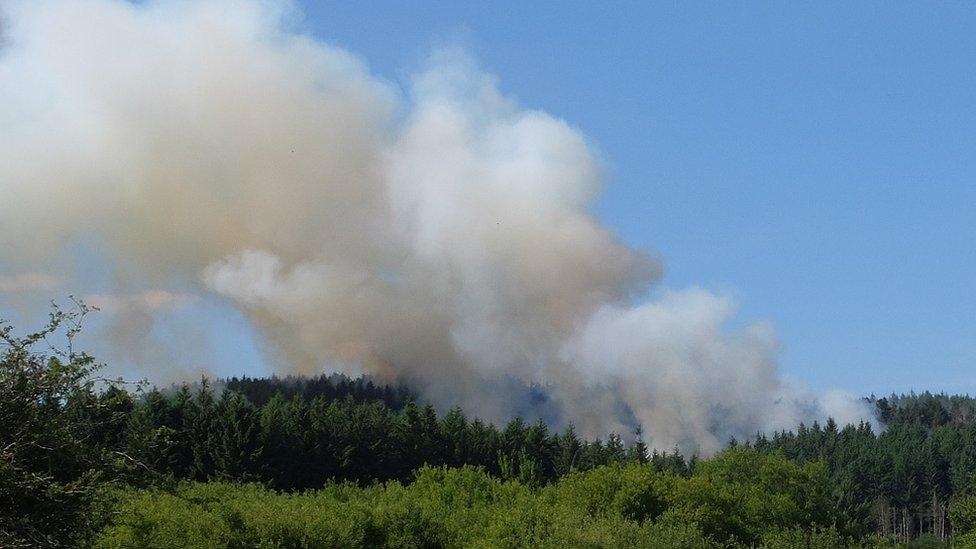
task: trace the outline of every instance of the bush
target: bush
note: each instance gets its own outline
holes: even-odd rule
[[[568,475],[552,486],[533,488],[514,480],[503,481],[476,467],[448,468],[423,467],[415,472],[413,482],[405,484],[395,481],[363,488],[349,484],[328,484],[321,490],[283,495],[256,484],[180,484],[174,491],[124,491],[118,498],[116,518],[97,540],[98,547],[398,547],[552,547],[710,548],[738,545],[772,547],[838,547],[850,545],[833,524],[825,477],[819,464],[799,466],[778,456],[762,456],[749,449],[734,449],[704,463],[690,479],[657,472],[648,464],[611,465]]]
[[[830,486],[825,467],[820,463],[797,464],[779,455],[763,455],[750,448],[740,447],[728,449],[710,460],[701,462],[695,474],[691,478],[667,477],[662,485],[668,507],[666,514],[673,520],[698,524],[707,535],[725,543],[739,543],[754,545],[760,542],[766,533],[787,528],[800,528],[806,531],[835,526],[838,518],[830,496]]]
[[[102,531],[95,545],[102,548],[235,547],[561,547],[584,547],[709,548],[718,546],[706,539],[695,525],[629,520],[617,512],[592,514],[559,497],[559,490],[532,490],[516,482],[502,482],[475,468],[441,469],[426,467],[417,472],[415,482],[406,486],[396,482],[364,488],[347,485],[330,485],[318,491],[295,494],[279,494],[258,485],[240,485],[221,483],[184,483],[171,490],[129,490],[117,493],[115,520]],[[586,483],[583,477],[572,481]]]
[[[834,549],[844,547],[854,547],[859,546],[844,536],[835,527],[821,528],[816,527],[808,529],[795,527],[791,528],[771,529],[764,533],[760,547],[764,549]]]
[[[93,526],[95,496],[111,464],[103,447],[91,444],[90,440],[111,439],[114,434],[107,424],[115,417],[112,411],[122,399],[116,398],[118,393],[110,391],[100,397],[94,393],[91,377],[96,367],[90,356],[72,351],[71,343],[89,309],[79,301],[77,311],[65,312],[55,306],[47,326],[38,332],[24,337],[15,336],[10,325],[0,321],[0,431],[0,547],[22,547],[78,545]],[[50,337],[66,333],[65,348],[58,349],[46,343]]]
[[[615,464],[599,467],[589,471],[570,474],[559,481],[555,489],[557,502],[580,509],[592,516],[619,516],[639,523],[657,518],[665,509],[666,503],[660,489],[661,478],[650,466],[642,464]]]
[[[950,504],[948,514],[954,531],[957,535],[962,534],[967,534],[976,531],[976,496],[967,496],[954,499]]]

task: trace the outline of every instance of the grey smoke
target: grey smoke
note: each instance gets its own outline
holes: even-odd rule
[[[95,235],[108,256],[128,266],[117,273],[121,287],[150,288],[176,279],[231,300],[285,358],[288,373],[317,373],[326,369],[356,369],[387,379],[411,380],[441,406],[459,405],[496,421],[525,409],[525,391],[505,391],[512,383],[544,387],[565,422],[592,436],[641,424],[653,446],[712,452],[730,436],[742,437],[834,414],[843,422],[868,416],[852,399],[837,392],[820,399],[784,382],[776,370],[776,335],[764,323],[733,331],[734,302],[697,287],[644,298],[661,273],[660,262],[626,245],[589,213],[603,183],[601,163],[579,130],[543,112],[525,109],[501,93],[495,80],[458,50],[434,53],[427,67],[413,76],[405,98],[354,55],[293,30],[296,13],[288,3],[233,0],[124,2],[116,0],[15,1],[3,4],[5,45],[0,54],[0,236],[4,259],[24,265],[40,264],[63,251],[64,242],[79,233]],[[180,300],[177,293],[153,293],[111,301],[120,309],[165,307]],[[117,345],[138,345],[139,334],[120,333]],[[146,331],[145,322],[134,322],[126,329]]]

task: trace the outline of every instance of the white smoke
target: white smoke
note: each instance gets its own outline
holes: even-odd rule
[[[50,291],[61,287],[65,282],[62,278],[44,273],[32,272],[14,275],[0,276],[0,293],[17,293],[35,291]]]
[[[151,287],[174,280],[225,296],[248,315],[298,374],[350,366],[384,378],[408,380],[441,406],[459,405],[496,421],[526,409],[525,391],[505,395],[509,387],[539,385],[551,396],[558,422],[572,422],[589,435],[641,425],[653,446],[712,452],[728,439],[824,416],[829,410],[783,383],[776,372],[776,338],[765,324],[732,332],[726,324],[735,313],[733,303],[699,288],[640,299],[661,274],[659,263],[622,243],[588,212],[601,187],[601,165],[583,136],[563,120],[517,106],[461,52],[439,52],[413,80],[407,98],[375,76],[354,55],[292,30],[295,13],[287,3],[234,0],[124,2],[119,0],[19,1],[4,4],[4,49],[0,50],[0,238],[5,260],[32,266],[62,252],[65,241],[80,233],[95,235],[108,256],[127,266],[116,274],[122,287]],[[177,293],[136,294],[123,302],[130,308],[171,307],[189,302]],[[852,398],[828,399],[852,418]],[[121,333],[120,346],[142,340]]]
[[[174,293],[166,290],[149,290],[139,294],[122,296],[111,294],[91,294],[83,296],[82,301],[88,305],[95,307],[100,311],[110,313],[116,313],[127,310],[136,310],[150,313],[160,311],[169,311],[192,306],[197,300],[197,296],[191,295]]]

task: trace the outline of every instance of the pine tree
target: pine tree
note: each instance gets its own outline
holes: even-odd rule
[[[445,459],[445,464],[456,467],[469,463],[469,439],[467,419],[459,407],[455,407],[448,412],[444,417],[442,421],[442,431],[446,440]]]
[[[256,480],[263,449],[261,442],[261,430],[256,408],[240,394],[232,391],[224,391],[217,405],[217,413],[219,433],[215,443],[215,466],[220,476],[238,480]]]
[[[554,457],[554,467],[556,475],[561,477],[577,469],[581,458],[582,445],[575,432],[574,426],[571,423],[557,440],[556,451]]]

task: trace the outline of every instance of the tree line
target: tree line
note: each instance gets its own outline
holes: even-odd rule
[[[811,548],[812,540],[853,545],[871,540],[965,540],[976,527],[976,423],[971,412],[976,404],[970,397],[924,394],[869,398],[886,427],[878,433],[868,424],[839,426],[833,421],[728,443],[731,448],[710,459],[648,449],[638,431],[628,444],[617,433],[598,440],[581,439],[571,427],[557,433],[542,422],[527,423],[517,418],[500,427],[469,417],[457,408],[442,414],[413,398],[407,388],[334,375],[311,378],[234,378],[167,389],[140,390],[97,378],[94,359],[72,350],[71,342],[88,310],[82,306],[74,313],[54,309],[49,325],[35,334],[17,338],[8,324],[0,327],[0,546],[80,545],[85,540],[133,539],[132,524],[165,529],[165,523],[135,520],[164,502],[181,513],[212,513],[214,509],[194,510],[167,497],[218,490],[284,506],[301,505],[289,496],[322,489],[324,510],[343,504],[334,497],[362,498],[361,521],[344,525],[366,535],[358,540],[392,539],[399,535],[382,502],[397,508],[420,477],[490,483],[485,490],[525,490],[527,509],[515,510],[483,502],[485,516],[501,516],[550,506],[563,486],[584,483],[589,491],[655,505],[655,511],[635,519],[622,511],[617,519],[634,522],[619,529],[662,528],[658,514],[706,543],[765,545],[776,536],[795,537]],[[590,535],[596,510],[572,518]],[[259,510],[244,502],[236,513],[261,521]],[[64,331],[68,343],[62,348],[44,346],[51,337]],[[233,535],[258,535],[232,520]],[[420,507],[441,505],[423,495]],[[771,495],[787,489],[795,491],[769,501]],[[444,534],[454,528],[437,518]]]
[[[613,463],[638,462],[686,476],[695,465],[677,452],[650,452],[639,436],[628,445],[616,434],[590,441],[579,438],[572,427],[556,433],[541,421],[529,424],[517,417],[500,428],[467,415],[458,407],[440,416],[430,404],[421,405],[408,396],[399,409],[389,406],[382,398],[361,400],[328,386],[331,396],[296,394],[288,398],[279,393],[259,405],[229,387],[217,395],[206,381],[194,389],[184,385],[171,393],[153,389],[140,396],[114,386],[91,396],[92,402],[74,401],[68,405],[79,424],[89,428],[84,437],[99,445],[119,449],[143,470],[173,478],[199,481],[216,480],[257,481],[279,490],[297,491],[321,487],[327,480],[348,481],[362,485],[389,480],[409,481],[413,471],[424,465],[456,467],[470,464],[502,479],[517,479],[528,485],[547,484],[570,472]],[[364,383],[349,383],[349,387],[361,387]]]
[[[553,482],[569,473],[617,463],[648,463],[654,470],[687,477],[696,469],[697,455],[685,456],[678,450],[650,452],[638,433],[628,445],[616,434],[590,441],[581,439],[571,427],[556,433],[541,421],[530,424],[516,418],[500,428],[466,416],[459,408],[439,416],[431,406],[419,404],[409,396],[391,406],[383,389],[364,392],[367,381],[332,377],[330,383],[318,383],[322,393],[303,391],[286,398],[284,389],[260,405],[235,390],[233,379],[218,397],[205,383],[193,390],[185,386],[168,395],[154,389],[140,398],[113,388],[100,395],[101,405],[90,409],[117,410],[118,423],[83,421],[100,427],[95,437],[117,445],[149,469],[180,479],[257,481],[276,489],[293,491],[321,487],[327,480],[350,481],[363,485],[386,480],[408,481],[419,466],[476,466],[501,479],[537,486]],[[753,440],[740,443],[764,454],[780,454],[799,463],[824,463],[849,532],[910,539],[927,532],[942,540],[950,536],[949,501],[973,491],[976,468],[976,422],[965,420],[972,398],[911,395],[875,400],[880,417],[888,409],[886,428],[878,433],[868,424],[839,426],[832,420],[769,435],[757,434]],[[250,380],[250,385],[290,387],[288,382]]]
[[[975,487],[973,476],[976,471],[976,423],[971,412],[976,406],[976,400],[967,396],[923,395],[894,395],[882,399],[870,398],[885,429],[878,434],[867,425],[838,427],[831,419],[824,425],[800,426],[794,431],[757,436],[751,445],[763,453],[779,453],[799,462],[824,462],[837,493],[837,499],[851,523],[862,531],[906,539],[927,533],[944,540],[950,535],[949,501],[972,494]]]

